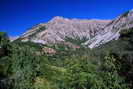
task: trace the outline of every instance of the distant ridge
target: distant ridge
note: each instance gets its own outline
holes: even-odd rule
[[[65,38],[68,37],[73,38],[78,37],[82,40],[85,36],[86,40],[87,38],[86,42],[82,43],[82,45],[85,45],[89,47],[89,48],[93,48],[98,46],[102,44],[104,44],[112,40],[117,40],[119,37],[119,33],[122,29],[126,29],[131,28],[133,27],[133,10],[129,10],[131,11],[126,12],[123,14],[112,20],[104,20],[92,19],[90,20],[70,19],[59,16],[54,17],[53,19],[46,23],[42,23],[37,25],[34,27],[30,29],[21,36],[20,35],[19,40],[24,41],[22,42],[29,41],[30,41],[38,43],[48,44],[55,43],[63,41],[65,41]]]

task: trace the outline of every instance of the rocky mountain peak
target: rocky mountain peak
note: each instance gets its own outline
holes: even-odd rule
[[[109,42],[109,41],[118,39],[120,34],[119,33],[122,29],[126,29],[131,28],[133,27],[133,10],[130,11],[128,11],[123,14],[112,20],[100,20],[94,19],[90,20],[84,19],[70,19],[58,16],[55,17],[47,23],[43,23],[36,26],[32,28],[25,33],[21,36],[20,35],[20,39],[23,41],[26,41],[31,40],[29,41],[37,42],[45,44],[47,44],[59,42],[65,41],[66,36],[67,37],[72,38],[78,37],[81,40],[85,38],[87,40],[81,44],[84,45],[85,45],[89,47],[89,48],[93,48],[105,43]]]
[[[55,16],[55,18],[54,16],[52,20],[60,20],[65,19],[63,17],[59,16]]]
[[[68,20],[68,19],[60,16],[56,16],[52,18],[49,22],[58,22]]]
[[[105,26],[104,31],[101,32],[101,34],[96,35],[94,38],[89,41],[85,42],[85,45],[88,45],[88,47],[93,48],[105,43],[106,43],[112,40],[117,40],[118,39],[120,35],[119,32],[124,29],[128,29],[133,27],[133,10],[129,11],[128,11],[119,16],[115,19],[113,20]]]

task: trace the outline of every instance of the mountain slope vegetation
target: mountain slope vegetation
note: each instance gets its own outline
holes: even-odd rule
[[[0,81],[0,85],[1,89],[132,89],[133,83],[132,78],[133,76],[132,55],[133,48],[132,43],[133,29],[123,30],[121,33],[120,39],[98,47],[91,50],[88,48],[81,47],[83,48],[74,49],[58,44],[49,46],[40,44],[36,44],[31,42],[26,42],[24,43],[20,41],[9,42],[3,45],[7,46],[7,54],[3,55],[1,55],[0,62],[0,74],[1,76]],[[56,53],[55,54],[51,54],[43,53],[42,50],[43,47],[50,47],[55,49]],[[1,42],[2,44],[2,39]]]

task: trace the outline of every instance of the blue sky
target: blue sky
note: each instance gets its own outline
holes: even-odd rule
[[[62,16],[68,18],[90,19],[112,19],[124,12],[128,10],[133,9],[133,0],[0,0],[0,31],[2,31],[7,32],[9,36],[19,36],[29,28],[35,25],[36,24],[49,21],[51,19],[55,16]]]

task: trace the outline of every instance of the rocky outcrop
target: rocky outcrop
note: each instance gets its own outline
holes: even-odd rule
[[[42,51],[46,54],[56,54],[57,53],[56,50],[55,50],[52,48],[44,47],[46,48],[42,48]]]
[[[120,35],[119,32],[124,29],[128,29],[133,27],[133,10],[129,11],[121,15],[115,19],[113,20],[108,24],[106,25],[108,26],[105,26],[104,30],[93,38],[93,39],[89,40],[83,44],[88,45],[88,47],[93,48],[105,43],[106,43],[112,40],[117,40],[118,39]]]

